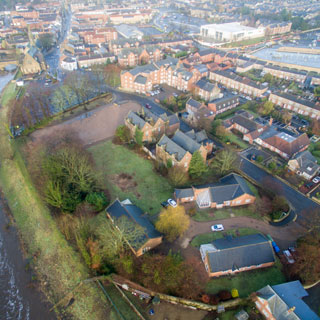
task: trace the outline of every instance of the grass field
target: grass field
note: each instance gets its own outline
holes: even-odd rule
[[[162,202],[172,197],[173,189],[167,180],[153,170],[153,163],[149,160],[145,159],[134,152],[123,146],[113,144],[111,141],[105,141],[88,149],[93,155],[96,162],[98,171],[103,173],[102,177],[104,185],[110,191],[112,201],[117,197],[121,200],[129,198],[133,203],[141,208],[145,212],[153,214],[159,213],[161,209],[161,202]]]
[[[239,146],[241,149],[245,149],[249,146],[246,142],[236,135],[230,132],[226,137],[225,140],[235,144]]]
[[[262,37],[258,37],[260,38],[249,39],[241,41],[229,43],[229,44],[224,45],[224,47],[240,47],[250,45],[256,44],[261,42],[266,38]]]
[[[201,234],[197,236],[191,241],[191,245],[195,247],[200,247],[200,245],[204,244],[209,243],[217,239],[223,238],[226,235],[238,236],[242,236],[254,234],[258,233],[260,232],[256,230],[251,228],[240,228],[238,229],[231,229],[225,232],[213,232]]]
[[[275,265],[271,267],[267,268],[249,271],[243,272],[233,276],[220,277],[216,279],[211,279],[207,284],[206,289],[207,293],[215,294],[221,290],[230,290],[230,291],[234,288],[238,289],[240,297],[244,298],[267,285],[274,285],[282,283],[286,281],[285,277],[281,270],[282,265],[277,258]]]
[[[239,217],[244,216],[253,218],[258,219],[262,219],[262,217],[256,212],[252,212],[247,205],[244,207],[238,207],[218,209],[206,209],[198,210],[194,216],[191,218],[193,219],[200,222],[211,221],[217,220],[226,219],[233,217]]]

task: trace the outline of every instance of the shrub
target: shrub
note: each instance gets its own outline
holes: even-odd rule
[[[221,290],[218,294],[219,297],[221,301],[225,301],[231,299],[232,297],[232,296],[230,292],[231,291],[225,290]]]
[[[104,193],[102,192],[92,192],[87,195],[85,199],[86,202],[94,206],[95,211],[98,212],[102,211],[108,204],[108,201]]]
[[[213,305],[217,305],[219,303],[220,299],[218,295],[212,295],[210,301],[211,304]]]
[[[239,296],[238,290],[235,288],[234,287],[231,291],[232,298],[238,298]]]
[[[194,216],[195,215],[197,211],[196,208],[192,208],[188,210],[188,214],[191,216]]]
[[[257,162],[261,163],[264,159],[265,158],[261,155],[259,155],[256,160],[257,160]]]
[[[210,296],[206,294],[203,294],[201,297],[202,302],[203,302],[207,304],[210,302]]]

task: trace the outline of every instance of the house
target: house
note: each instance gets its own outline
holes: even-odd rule
[[[149,63],[158,61],[162,58],[162,54],[159,48],[155,47],[147,47],[143,48],[139,47],[140,48],[124,48],[118,55],[118,62],[120,66],[129,66],[131,67],[135,66],[139,64],[149,64]]]
[[[70,71],[77,70],[78,65],[77,64],[77,60],[75,58],[69,57],[65,57],[65,58],[61,60],[61,68]]]
[[[254,203],[255,197],[246,182],[244,178],[234,173],[232,173],[222,178],[221,178],[219,182],[205,185],[195,186],[185,189],[175,189],[174,196],[178,203],[196,202],[199,208],[217,208],[217,209],[230,206],[239,206]]]
[[[135,242],[127,242],[133,252],[137,257],[141,255],[159,245],[162,241],[162,236],[155,228],[140,208],[132,204],[128,199],[121,202],[117,198],[106,210],[106,215],[111,221],[117,229],[117,219],[126,218],[132,223],[131,229],[136,225],[142,227],[144,231],[142,238]]]
[[[228,71],[217,70],[210,72],[209,79],[214,81],[220,83],[228,88],[231,88],[248,95],[256,97],[260,97],[267,91],[268,87],[265,85],[257,83],[247,78],[239,76],[232,72]]]
[[[209,277],[219,277],[219,276],[235,274],[240,272],[252,270],[260,268],[270,267],[275,263],[275,259],[272,246],[270,241],[260,234],[252,234],[252,235],[237,237],[234,238],[229,236],[225,238],[214,240],[212,243],[201,245],[200,250],[201,257]]]
[[[143,133],[143,141],[150,142],[157,140],[165,133],[168,134],[173,134],[179,127],[180,123],[178,118],[175,114],[169,115],[163,113],[159,115],[153,112],[145,107],[142,107],[139,113],[131,111],[128,114],[125,120],[125,124],[129,129],[133,138],[135,136],[136,128],[139,128]]]
[[[78,64],[79,68],[86,68],[90,67],[94,65],[103,64],[107,63],[108,61],[113,62],[115,61],[115,56],[112,55],[108,53],[103,53],[105,54],[100,54],[82,55],[78,56]]]
[[[320,120],[320,106],[319,102],[317,103],[303,99],[287,93],[283,92],[278,92],[276,93],[271,93],[268,99],[276,105],[294,112],[298,114],[310,117],[310,118]]]
[[[292,171],[299,175],[308,180],[310,180],[319,172],[320,168],[315,157],[307,150],[306,150],[296,154],[292,159],[288,161],[288,168]]]
[[[236,107],[239,105],[239,97],[240,96],[229,93],[230,94],[225,94],[220,98],[214,99],[208,102],[208,109],[214,113],[215,115],[219,114]]]
[[[195,83],[194,88],[194,94],[204,100],[208,101],[218,97],[220,90],[217,86],[209,82],[209,81],[205,79],[201,79]]]
[[[192,122],[194,125],[198,125],[199,120],[203,119],[207,119],[211,121],[213,121],[215,116],[214,112],[208,109],[206,105],[195,100],[191,98],[190,97],[186,104],[186,110],[188,113],[188,120]]]
[[[204,161],[206,161],[207,156],[208,152],[206,146],[193,139],[193,137],[184,133],[179,130],[177,130],[171,140],[168,136],[164,135],[162,137],[159,141],[156,146],[156,160],[167,166],[169,160],[173,166],[177,166],[187,171],[188,171],[191,159],[194,152],[199,151]]]
[[[272,286],[268,285],[257,292],[257,295],[254,299],[256,307],[267,320],[274,320],[278,319],[285,320],[319,320],[320,318],[315,312],[311,310],[307,304],[303,300],[304,297],[308,296],[307,292],[299,281],[294,281]]]

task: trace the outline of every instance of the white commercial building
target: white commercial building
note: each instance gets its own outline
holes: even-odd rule
[[[201,36],[206,38],[210,38],[217,41],[222,42],[231,42],[238,41],[255,38],[262,37],[265,35],[265,28],[261,27],[262,28],[255,28],[249,27],[242,25],[238,22],[231,22],[233,23],[215,24],[203,25],[200,30]]]

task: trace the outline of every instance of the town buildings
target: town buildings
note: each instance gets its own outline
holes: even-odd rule
[[[320,120],[320,105],[318,101],[317,103],[310,101],[306,100],[284,92],[277,92],[275,93],[271,93],[269,96],[269,101],[273,102],[276,105],[294,112],[305,116],[309,116],[310,118]]]
[[[259,28],[254,28],[242,25],[238,22],[229,22],[231,23],[213,24],[205,25],[201,26],[200,32],[202,37],[206,38],[210,38],[218,42],[228,42],[239,41],[261,37],[265,36],[265,28],[261,27]]]

